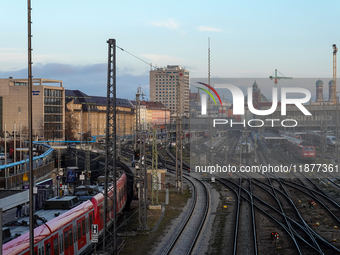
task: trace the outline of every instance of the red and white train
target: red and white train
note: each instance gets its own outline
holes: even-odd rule
[[[66,210],[58,216],[54,215],[54,218],[35,228],[34,233],[34,255],[70,255],[81,254],[90,249],[91,243],[91,224],[98,224],[99,237],[103,234],[104,224],[104,196],[101,192],[90,199],[68,210]],[[29,233],[27,232],[3,245],[3,255],[29,255]],[[127,181],[131,177],[124,172],[117,181],[117,213],[121,213],[125,206],[128,206],[131,201],[129,187],[132,182]],[[108,208],[113,208],[113,200],[111,199],[113,195],[112,185],[109,189]],[[115,216],[112,210],[108,212],[108,219],[111,219]],[[46,213],[53,213],[57,210],[42,210]],[[72,196],[59,198],[67,198],[72,199]],[[55,200],[60,199],[55,197]]]
[[[315,147],[309,144],[307,141],[284,135],[283,147],[292,153],[296,156],[301,159],[308,160],[314,160],[315,158]]]

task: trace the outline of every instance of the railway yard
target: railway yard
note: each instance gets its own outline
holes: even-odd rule
[[[176,188],[176,152],[174,146],[169,147],[166,138],[162,138],[157,141],[158,151],[158,169],[166,169],[163,185],[170,193],[167,197],[165,188],[159,191],[158,195],[160,210],[147,209],[147,223],[148,229],[138,230],[139,223],[138,218],[139,208],[135,185],[133,197],[121,200],[131,209],[123,211],[120,208],[117,231],[120,254],[335,254],[340,253],[340,201],[339,196],[340,184],[334,159],[334,147],[330,146],[322,152],[317,141],[307,142],[308,137],[306,133],[279,134],[269,133],[253,133],[246,131],[223,131],[210,135],[191,135],[191,140],[187,137],[183,137],[183,193]],[[133,142],[124,142],[121,148],[122,164],[134,172],[134,167],[130,167],[134,155]],[[73,254],[94,254],[94,249],[90,234],[86,234],[84,239],[87,244],[80,252]],[[81,159],[81,151],[69,148],[67,154],[72,158],[76,154]],[[151,166],[152,153],[146,153],[146,164]],[[5,254],[15,254],[6,251],[6,247],[13,244],[18,237],[4,245]],[[90,157],[100,161],[100,146],[97,152]],[[95,195],[91,200],[94,206],[99,200]],[[92,206],[88,200],[87,205],[90,216]],[[96,247],[100,252],[102,236]],[[149,190],[147,204],[150,204],[151,191]],[[147,144],[146,151],[152,151]],[[67,249],[59,247],[59,252]],[[75,249],[80,246],[74,242]],[[130,174],[124,170],[127,177]]]

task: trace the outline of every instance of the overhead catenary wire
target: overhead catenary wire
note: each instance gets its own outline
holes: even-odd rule
[[[151,67],[155,69],[158,67],[154,65],[153,64],[146,61],[132,53],[128,51],[127,51],[121,47],[120,48],[117,44],[116,47],[122,51],[123,51],[137,59]],[[189,85],[197,88],[202,88],[198,86],[193,84],[189,83]],[[227,101],[231,102],[233,101],[226,98]]]

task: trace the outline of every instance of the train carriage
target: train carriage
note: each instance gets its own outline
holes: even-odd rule
[[[301,159],[310,161],[315,159],[315,147],[308,143],[307,141],[288,136],[284,136],[285,140],[284,139],[283,147],[288,151],[289,151],[299,158]]]
[[[92,224],[98,224],[100,237],[102,235],[104,226],[104,196],[100,192],[91,199],[77,205],[69,210],[52,210],[47,213],[54,214],[54,218],[35,228],[34,233],[34,250],[36,255],[55,255],[59,254],[64,255],[73,255],[85,253],[86,250],[90,248],[91,244],[91,233],[90,229]],[[8,255],[29,255],[29,232],[27,232],[3,245],[3,254]],[[127,177],[124,172],[117,181],[117,213],[122,212],[128,200],[127,195]],[[108,208],[113,208],[113,184],[109,189]],[[108,218],[112,219],[114,214],[111,209],[108,213]],[[56,211],[64,211],[59,215]],[[67,198],[72,201],[72,196]],[[58,198],[54,198],[56,201]]]

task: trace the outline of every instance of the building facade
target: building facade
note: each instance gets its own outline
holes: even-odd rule
[[[63,140],[65,136],[65,132],[64,128],[65,124],[65,90],[61,82],[63,81],[39,78],[32,79],[33,86],[32,89],[32,119],[33,135],[41,140]],[[28,79],[14,79],[11,77],[7,79],[0,79],[0,127],[1,131],[4,131],[6,123],[6,133],[13,134],[15,128],[16,134],[20,132],[19,128],[22,127],[22,134],[28,134]]]
[[[165,105],[170,111],[172,115],[176,115],[177,95],[177,84],[179,83],[180,87],[181,115],[189,116],[189,71],[185,69],[178,65],[168,65],[164,68],[158,68],[150,71],[150,101],[159,102]]]
[[[106,135],[106,111],[107,97],[90,96],[78,90],[65,90],[66,98],[66,110],[71,117],[72,115],[72,120],[68,119],[65,121],[74,121],[75,125],[72,136],[77,137],[81,134],[87,133],[93,136]],[[134,110],[129,100],[117,98],[116,101],[116,131],[118,136],[128,136],[133,134],[134,124]]]

